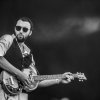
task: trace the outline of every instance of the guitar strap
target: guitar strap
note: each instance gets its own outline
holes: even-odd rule
[[[2,82],[2,73],[0,73],[0,85]]]

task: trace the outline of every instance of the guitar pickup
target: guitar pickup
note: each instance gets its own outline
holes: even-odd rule
[[[14,82],[12,76],[10,76],[9,81],[11,85],[14,85]]]

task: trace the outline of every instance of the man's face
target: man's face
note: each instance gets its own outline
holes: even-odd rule
[[[18,41],[19,42],[24,42],[26,38],[30,35],[31,35],[32,31],[29,29],[31,28],[30,23],[26,21],[18,20],[15,28],[15,34]]]

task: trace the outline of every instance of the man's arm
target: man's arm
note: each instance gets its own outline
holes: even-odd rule
[[[60,80],[58,79],[52,79],[50,80],[46,80],[39,82],[38,86],[40,87],[44,87],[51,86],[57,84],[61,83],[60,82]]]
[[[61,74],[67,77],[65,79],[61,78],[63,79],[58,79],[44,80],[39,83],[40,88],[41,87],[45,87],[57,84],[61,83],[66,84],[70,83],[72,79],[73,81],[74,77],[70,74],[73,74],[69,72],[65,72],[64,74]]]
[[[23,77],[24,76],[25,76],[20,70],[16,68],[10,63],[2,56],[0,56],[0,67],[6,71],[7,71],[15,75],[19,78]]]

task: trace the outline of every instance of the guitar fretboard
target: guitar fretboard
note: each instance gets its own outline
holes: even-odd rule
[[[34,80],[40,81],[44,80],[55,79],[60,79],[65,78],[67,77],[61,74],[56,74],[58,75],[42,75],[34,76]]]

